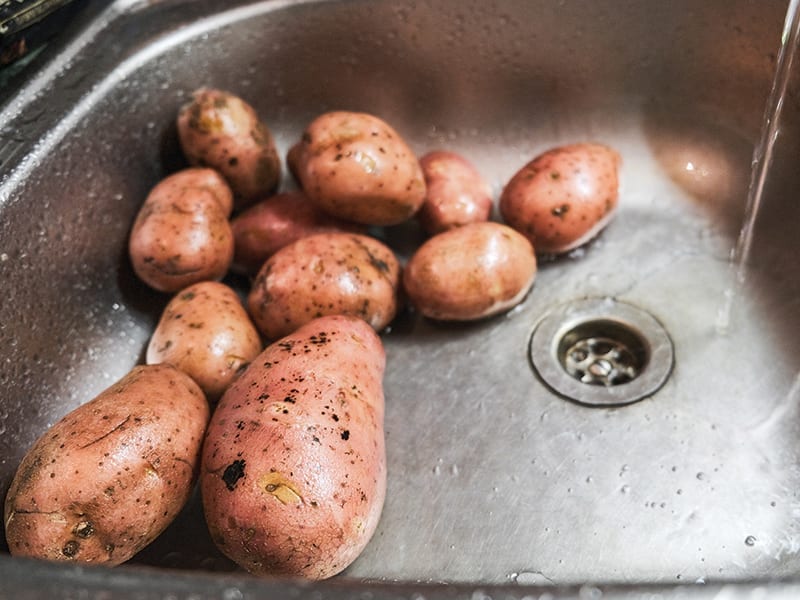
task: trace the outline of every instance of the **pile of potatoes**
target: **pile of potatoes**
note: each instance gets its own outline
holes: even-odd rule
[[[619,155],[605,145],[584,143],[555,148],[531,160],[510,179],[498,202],[504,224],[490,220],[494,204],[489,187],[472,164],[452,151],[434,151],[418,159],[395,129],[374,115],[342,111],[326,113],[311,121],[286,157],[299,189],[277,193],[282,165],[270,132],[247,102],[221,90],[200,89],[177,116],[180,143],[190,167],[165,178],[150,191],[134,221],[129,240],[130,259],[136,275],[153,289],[172,295],[146,349],[146,361],[91,401],[70,413],[41,437],[23,458],[5,501],[5,528],[11,554],[116,565],[129,559],[162,532],[184,506],[198,478],[209,532],[221,551],[250,572],[322,579],[342,571],[361,553],[377,526],[387,489],[383,426],[385,354],[378,333],[391,323],[404,303],[428,318],[444,321],[479,320],[508,310],[523,300],[536,279],[536,254],[561,254],[589,241],[611,220],[617,204]],[[391,248],[368,233],[415,218],[429,237],[403,266]],[[244,304],[235,290],[220,282],[231,269],[251,277]]]

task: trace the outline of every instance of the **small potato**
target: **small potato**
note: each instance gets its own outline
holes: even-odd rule
[[[362,318],[377,330],[383,329],[395,316],[397,309],[397,294],[400,277],[400,266],[392,251],[376,239],[358,234],[334,233],[322,233],[303,238],[281,249],[264,263],[255,280],[247,301],[248,309],[257,327],[266,338],[274,340],[291,332],[314,318],[326,315],[352,315]]]
[[[94,399],[69,413],[38,440],[22,460],[6,497],[4,514],[6,538],[12,555],[54,560],[117,565],[127,560],[155,539],[179,513],[192,492],[199,464],[201,446],[209,414],[208,404],[200,389],[187,375],[168,365],[137,367]]]
[[[424,230],[431,235],[470,223],[488,221],[493,204],[490,188],[471,163],[456,153],[445,151],[435,151],[427,154],[420,159],[426,183],[426,198],[417,216]]]
[[[222,283],[207,281],[195,284],[179,292],[166,307],[148,345],[146,356],[147,364],[169,363],[192,377],[199,385],[211,402],[216,401],[238,374],[262,349],[259,335],[237,295],[232,289]]]
[[[422,204],[425,194],[425,182],[419,162],[411,150],[395,130],[379,118],[365,113],[345,112],[329,112],[315,119],[305,130],[299,148],[290,151],[290,163],[308,197],[323,210],[342,219],[368,225],[392,225],[407,220],[415,214]]]
[[[433,319],[455,321],[475,320],[505,311],[520,303],[533,284],[536,272],[536,261],[533,249],[525,237],[507,226],[492,222],[485,222],[466,225],[434,236],[424,243],[410,259],[404,272],[403,283],[408,296],[419,312]]]
[[[316,233],[340,231],[361,232],[363,227],[337,219],[320,210],[301,192],[288,192],[275,195],[253,205],[240,214],[231,222],[235,243],[234,259],[232,267],[237,271],[247,274],[256,274],[265,261],[278,250],[292,242]]]
[[[504,220],[529,239],[539,254],[559,254],[567,252],[589,241],[605,227],[614,215],[618,199],[618,168],[621,159],[616,151],[604,145],[592,143],[582,143],[553,149],[535,158],[516,173],[505,187],[500,200],[499,208]]]
[[[190,169],[169,176],[152,189],[137,216],[129,240],[129,252],[134,270],[139,278],[154,289],[164,292],[175,292],[199,281],[220,279],[225,275],[232,261],[234,248],[233,232],[227,219],[232,204],[230,190],[220,176],[210,169]]]
[[[177,120],[180,144],[187,159],[192,166],[209,166],[223,173],[236,195],[236,209],[241,208],[272,193],[280,181],[281,165],[271,133],[252,107],[239,97],[221,90],[203,88],[194,92],[192,101],[181,108]]]
[[[210,422],[203,453],[200,482],[206,520],[213,540],[222,552],[250,572],[318,579],[330,577],[346,568],[361,552],[375,531],[385,498],[386,464],[383,427],[384,401],[382,382],[386,358],[380,339],[364,321],[353,317],[330,316],[314,320],[266,349],[224,394]]]

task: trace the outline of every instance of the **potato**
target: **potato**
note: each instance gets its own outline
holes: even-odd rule
[[[506,311],[522,301],[534,282],[536,271],[536,259],[531,245],[525,237],[507,226],[492,222],[470,224],[435,235],[425,242],[410,259],[404,272],[403,281],[406,292],[410,300],[420,313],[433,319],[459,321],[479,319]]]
[[[377,330],[383,329],[395,316],[397,309],[397,293],[400,282],[400,266],[392,251],[376,239],[358,234],[336,233],[322,233],[303,238],[281,249],[264,263],[255,280],[247,300],[248,310],[257,327],[266,338],[273,340],[288,334],[314,318],[327,315],[342,314],[360,317]]]
[[[206,519],[212,538],[222,552],[250,572],[320,579],[330,577],[344,569],[360,554],[376,528],[385,498],[386,468],[383,428],[384,401],[382,381],[386,357],[379,338],[364,321],[350,316],[329,316],[313,320],[289,336],[268,347],[224,394],[211,420],[203,452],[200,484]]]
[[[199,281],[220,279],[225,275],[233,259],[234,243],[232,230],[227,219],[232,203],[230,190],[220,176],[210,169],[190,169],[169,176],[152,189],[136,217],[129,240],[129,252],[134,270],[139,278],[154,289],[164,292],[175,292]]]
[[[179,292],[167,305],[151,338],[146,353],[146,364],[169,363],[189,375],[199,385],[210,401],[216,401],[238,374],[263,349],[258,332],[249,317],[236,293],[229,287],[221,283],[208,281],[195,284]]]
[[[194,92],[192,101],[181,108],[177,120],[177,126],[180,144],[187,159],[191,165],[212,167],[222,173],[236,194],[236,209],[241,208],[272,193],[280,182],[281,164],[271,133],[252,107],[239,97],[221,90],[202,88]]]
[[[618,178],[619,154],[608,146],[592,143],[582,143],[552,149],[535,158],[516,173],[506,186],[501,196],[499,207],[503,218],[510,226],[524,234],[531,242],[538,253],[562,254],[587,242],[599,233],[613,217],[618,202]]]
[[[188,376],[168,365],[136,366],[130,373],[92,400],[69,413],[41,437],[23,458],[6,497],[4,514],[6,538],[12,554],[58,561],[71,561],[117,565],[127,560],[155,539],[177,515],[190,496],[198,469],[202,441],[209,414],[208,404],[200,389]]]
[[[415,214],[422,204],[425,194],[424,178],[417,158],[395,130],[379,118],[368,114],[342,111],[323,114],[314,120],[304,131],[299,148],[290,151],[290,161],[304,191],[313,202],[326,212],[343,219],[369,225],[392,225],[407,220]]]
[[[301,192],[285,192],[270,197],[253,205],[237,216],[231,223],[235,244],[233,269],[246,274],[255,274],[267,259],[279,249],[298,239],[317,233],[339,231],[363,232],[363,227],[332,217],[319,209]]]
[[[426,198],[417,216],[424,230],[431,235],[470,223],[488,221],[493,204],[490,188],[470,162],[456,153],[445,151],[433,151],[423,156],[420,160],[426,183]]]

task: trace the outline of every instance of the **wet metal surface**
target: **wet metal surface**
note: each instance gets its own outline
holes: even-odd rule
[[[166,299],[135,281],[126,257],[126,237],[140,203],[158,179],[181,166],[173,124],[178,107],[202,84],[229,89],[252,103],[272,129],[284,154],[311,118],[329,109],[365,110],[386,118],[420,153],[439,148],[460,151],[489,179],[496,198],[511,175],[533,156],[555,145],[590,140],[608,143],[623,155],[619,214],[598,239],[558,260],[543,261],[531,295],[511,313],[473,324],[446,326],[405,313],[383,335],[388,357],[386,426],[389,478],[387,501],[377,533],[359,560],[326,591],[331,597],[360,590],[358,582],[461,582],[465,588],[367,588],[372,597],[441,597],[491,585],[515,585],[507,596],[590,598],[578,587],[560,590],[549,586],[616,583],[603,598],[646,598],[647,585],[706,584],[709,592],[747,598],[758,584],[737,588],[731,583],[800,576],[800,373],[800,278],[797,273],[798,169],[800,108],[795,80],[784,108],[785,124],[755,234],[747,284],[736,288],[729,258],[741,225],[752,151],[770,84],[786,3],[735,1],[648,3],[620,0],[581,1],[235,2],[113,2],[0,108],[0,276],[0,492],[4,493],[24,452],[47,426],[122,376],[138,361]],[[563,304],[597,296],[642,308],[664,326],[674,344],[674,370],[654,395],[622,408],[590,408],[564,400],[537,377],[530,365],[529,341],[537,323]],[[204,571],[196,585],[203,594],[207,572],[234,570],[209,541],[196,498],[177,522],[134,563]],[[411,224],[385,231],[387,241],[406,257],[422,235]],[[124,567],[108,579],[130,591],[150,578]],[[1,555],[0,569],[34,574],[37,566]],[[717,315],[732,296],[730,319],[722,328]],[[81,580],[74,569],[64,569],[62,582]],[[659,587],[678,598],[685,590]]]

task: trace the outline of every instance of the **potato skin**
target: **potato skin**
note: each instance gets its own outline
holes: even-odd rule
[[[168,303],[150,340],[146,354],[146,364],[169,363],[189,375],[202,389],[209,401],[215,402],[237,375],[262,349],[259,335],[236,293],[223,283],[207,281],[195,284],[181,291]]]
[[[199,387],[186,375],[169,365],[137,366],[94,399],[71,412],[40,437],[22,460],[5,500],[5,524],[6,536],[11,554],[57,561],[69,561],[116,565],[127,560],[155,539],[177,515],[190,496],[198,470],[201,446],[209,414],[208,404]]]
[[[166,178],[152,189],[136,217],[129,239],[129,253],[134,270],[138,277],[152,288],[164,292],[175,292],[199,281],[219,279],[225,275],[233,258],[234,243],[232,231],[226,216],[230,213],[230,201],[220,200],[221,195],[230,199],[230,190],[226,197],[223,191],[229,188],[217,174],[218,186],[210,187],[208,183],[212,171],[208,169],[186,169]]]
[[[291,150],[290,157],[292,168],[309,198],[324,211],[340,218],[368,225],[392,225],[407,220],[415,214],[422,204],[425,193],[424,178],[418,160],[405,142],[394,129],[378,117],[364,113],[339,111],[322,114],[309,124],[303,133],[299,148]]]
[[[559,254],[567,252],[589,241],[605,227],[614,215],[618,200],[618,168],[621,161],[619,154],[608,146],[594,143],[581,143],[552,149],[535,158],[516,173],[506,186],[501,196],[499,207],[504,220],[529,239],[539,254]]]
[[[247,300],[248,310],[260,332],[268,339],[274,340],[287,334],[313,319],[321,316],[337,314],[353,315],[365,319],[375,330],[382,330],[394,317],[397,310],[397,293],[400,283],[400,265],[392,251],[376,239],[358,234],[336,233],[322,233],[303,238],[281,249],[264,263],[255,280]]]
[[[329,216],[318,208],[301,192],[284,192],[270,197],[251,206],[232,220],[231,224],[235,242],[233,268],[242,273],[255,275],[266,260],[281,248],[299,239],[316,233],[340,231],[362,232],[364,227]]]
[[[479,319],[506,311],[522,301],[532,285],[536,274],[536,261],[533,249],[525,237],[507,226],[492,221],[466,225],[434,236],[425,242],[410,259],[403,274],[404,287],[411,302],[421,314],[434,319],[458,321]]]
[[[384,403],[382,380],[386,358],[379,338],[367,324],[358,318],[337,315],[314,319],[291,335],[268,347],[226,392],[212,417],[203,451],[200,483],[206,519],[211,535],[221,551],[250,572],[320,579],[331,577],[345,568],[360,554],[376,528],[385,498],[386,464],[383,425]]]
[[[470,223],[488,221],[493,204],[490,188],[470,162],[456,153],[447,151],[434,151],[426,154],[420,160],[426,183],[426,198],[417,216],[423,229],[431,235]]]
[[[225,91],[202,87],[193,93],[193,100],[180,109],[177,120],[177,125],[180,144],[189,163],[194,166],[210,166],[222,173],[236,194],[236,208],[240,209],[272,193],[280,182],[281,164],[271,133],[252,107],[239,97]]]

